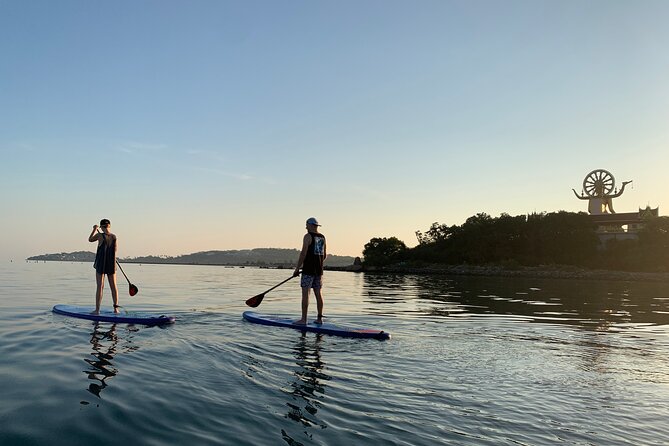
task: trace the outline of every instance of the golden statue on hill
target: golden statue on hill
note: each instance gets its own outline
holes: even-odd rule
[[[611,213],[615,213],[612,203],[612,199],[621,196],[625,189],[626,185],[632,182],[631,180],[623,182],[620,191],[615,187],[615,179],[611,173],[602,169],[597,169],[587,174],[583,182],[583,187],[580,197],[574,188],[572,190],[578,199],[585,200],[589,200],[588,211],[591,215],[598,215]]]

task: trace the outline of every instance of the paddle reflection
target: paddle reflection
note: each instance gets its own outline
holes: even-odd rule
[[[98,322],[94,322],[90,340],[93,351],[83,360],[89,365],[89,369],[83,371],[90,381],[86,390],[90,393],[101,399],[101,393],[108,385],[107,380],[117,375],[119,371],[114,365],[112,361],[117,352],[119,341],[116,324],[108,325]],[[124,352],[136,350],[138,347],[131,346],[129,347],[124,347]],[[131,327],[126,327],[129,332],[137,331]],[[91,404],[87,401],[81,401],[81,404]],[[131,339],[128,337],[127,342]]]
[[[293,377],[288,391],[292,396],[292,400],[286,403],[289,409],[286,415],[287,418],[300,424],[305,428],[316,427],[322,429],[328,427],[320,422],[317,417],[318,410],[321,406],[320,401],[325,393],[326,386],[325,382],[332,378],[325,373],[326,366],[321,353],[323,338],[323,334],[301,333],[298,341],[293,349],[293,353],[298,367],[294,370]],[[281,433],[284,440],[291,444],[295,441],[283,428]],[[304,431],[307,436],[311,437],[310,432]]]

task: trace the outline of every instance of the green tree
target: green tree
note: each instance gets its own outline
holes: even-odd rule
[[[524,251],[526,250],[525,235],[527,224],[527,219],[525,215],[514,216],[504,213],[497,218],[493,219],[490,229],[488,253],[488,261],[493,262],[499,262],[509,260],[515,260],[519,261],[524,255]]]
[[[669,271],[669,217],[663,215],[662,217],[650,218],[645,222],[644,228],[640,230],[638,243],[639,245],[639,254],[636,260],[638,264],[643,266],[645,270],[652,271]]]
[[[394,237],[388,238],[373,238],[365,245],[363,250],[364,264],[374,266],[383,266],[398,262],[403,260],[403,255],[407,252],[407,247],[404,242]]]
[[[451,229],[448,225],[444,224],[439,224],[438,222],[434,222],[428,230],[424,233],[419,230],[415,232],[417,239],[420,245],[425,245],[439,242],[445,240],[449,238],[451,234]]]
[[[493,218],[489,215],[485,213],[480,213],[468,218],[458,231],[454,232],[452,249],[457,253],[461,260],[467,263],[478,264],[483,264],[490,261],[489,254],[489,249],[492,243],[494,236],[492,232]]]
[[[596,227],[588,215],[582,212],[578,213],[561,211],[545,215],[541,227],[541,237],[539,241],[542,245],[542,256],[541,260],[545,263],[568,264],[572,265],[587,266],[596,256],[599,240],[595,231]]]

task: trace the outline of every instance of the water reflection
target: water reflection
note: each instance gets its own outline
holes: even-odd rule
[[[331,379],[325,372],[326,366],[321,353],[323,338],[322,334],[314,334],[302,333],[293,349],[293,354],[296,360],[297,367],[294,371],[288,392],[292,395],[292,399],[286,403],[288,410],[285,417],[300,424],[303,428],[310,428],[314,427],[322,429],[328,427],[318,420],[317,413],[320,406],[320,400],[325,393],[326,386],[325,382]],[[283,428],[281,432],[284,441],[291,445],[301,444],[291,437]],[[312,434],[307,431],[303,431],[311,440]]]
[[[669,324],[669,298],[666,284],[656,283],[586,280],[460,276],[371,274],[365,273],[363,288],[365,297],[378,308],[379,303],[385,304],[382,311],[392,314],[413,313],[419,315],[447,317],[473,315],[495,315],[527,317],[535,322],[559,323],[577,325],[598,331],[606,331],[614,327],[645,324],[660,325]]]
[[[119,337],[117,333],[117,324],[109,325],[94,321],[90,341],[93,351],[83,360],[91,367],[83,371],[91,382],[88,383],[87,391],[101,400],[101,393],[108,385],[107,380],[112,378],[117,375],[119,371],[112,362],[117,352],[119,341]],[[133,351],[138,348],[134,346],[124,347],[124,351]],[[130,332],[138,330],[129,325],[126,329]],[[81,401],[81,404],[91,404],[87,401]],[[130,337],[126,340],[130,343]]]

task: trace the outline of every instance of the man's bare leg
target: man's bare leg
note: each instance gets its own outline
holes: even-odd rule
[[[307,315],[308,311],[309,301],[310,288],[306,287],[302,287],[302,301],[301,305],[302,313],[302,318],[294,323],[298,324],[306,324],[307,322]]]

